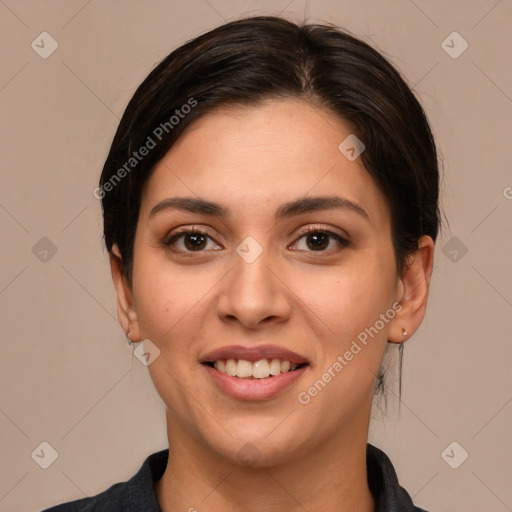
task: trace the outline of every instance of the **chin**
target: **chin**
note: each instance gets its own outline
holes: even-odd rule
[[[219,445],[219,443],[209,444],[214,450],[231,463],[242,467],[253,468],[267,468],[285,463],[296,457],[299,453],[303,451],[301,447],[297,442],[297,435],[290,433],[286,438],[278,437],[271,434],[272,438],[266,437],[262,437],[261,434],[248,435],[242,436],[238,435],[236,439],[229,438],[226,443]],[[271,432],[273,429],[265,429],[265,431]]]

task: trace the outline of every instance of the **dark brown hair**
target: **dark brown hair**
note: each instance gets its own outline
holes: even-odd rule
[[[98,189],[103,208],[105,245],[108,251],[117,243],[123,260],[123,274],[132,284],[133,247],[143,188],[157,162],[164,156],[186,127],[195,120],[221,106],[230,105],[257,105],[266,99],[297,98],[328,109],[350,124],[355,135],[366,145],[360,159],[385,197],[391,213],[391,226],[397,273],[401,275],[407,265],[407,256],[416,250],[420,236],[428,235],[435,241],[440,227],[438,158],[435,143],[424,110],[399,72],[377,51],[345,30],[331,25],[309,24],[299,25],[280,17],[258,16],[230,22],[197,37],[172,52],[157,65],[137,89],[124,112],[103,169]],[[145,156],[139,158],[138,150],[145,147]]]

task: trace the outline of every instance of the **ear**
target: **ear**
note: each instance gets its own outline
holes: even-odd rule
[[[410,338],[419,327],[424,317],[426,309],[433,264],[434,252],[434,243],[431,237],[425,235],[420,238],[417,251],[408,258],[407,267],[398,282],[396,301],[401,304],[401,309],[397,309],[397,313],[390,323],[388,334],[388,341],[395,343],[401,343]],[[405,330],[407,334],[403,335]]]
[[[129,337],[133,342],[139,342],[141,338],[136,311],[133,302],[132,293],[131,288],[127,280],[122,273],[122,258],[117,244],[114,244],[111,252],[109,256],[110,258],[111,273],[117,297],[117,309],[118,317],[125,334],[131,333]]]

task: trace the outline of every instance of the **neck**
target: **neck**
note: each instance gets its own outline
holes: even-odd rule
[[[311,512],[331,510],[341,511],[374,512],[375,503],[368,486],[366,460],[367,428],[324,441],[316,448],[280,463],[259,468],[243,466],[212,451],[184,432],[177,436],[179,426],[171,422],[168,415],[168,433],[172,431],[174,436],[169,436],[170,456],[165,472],[155,487],[162,512],[193,511],[207,512],[212,511],[234,512],[242,509],[248,512]]]

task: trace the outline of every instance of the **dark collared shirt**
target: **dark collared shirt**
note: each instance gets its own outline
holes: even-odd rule
[[[155,489],[155,484],[162,476],[167,465],[169,450],[167,449],[152,454],[146,459],[137,473],[129,481],[117,483],[98,495],[65,503],[46,509],[41,512],[161,512],[157,499]],[[426,512],[425,510],[414,506],[409,494],[399,485],[396,473],[390,460],[384,452],[368,443],[367,448],[367,466],[369,487],[376,503],[375,512]]]

